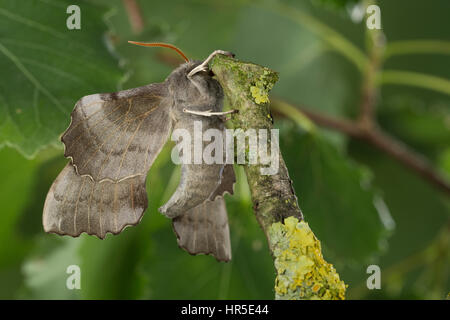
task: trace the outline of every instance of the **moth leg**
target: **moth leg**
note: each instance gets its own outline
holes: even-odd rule
[[[233,110],[222,112],[213,112],[210,110],[204,111],[200,111],[190,110],[185,108],[184,107],[183,112],[186,113],[197,115],[210,117],[211,116],[222,116],[230,114],[236,113],[239,111],[234,109]]]
[[[199,72],[204,71],[208,71],[209,69],[208,65],[209,63],[216,55],[221,54],[226,55],[230,57],[234,57],[234,54],[230,52],[221,50],[216,50],[210,54],[207,59],[206,59],[199,65],[193,69],[191,70],[187,76],[190,80],[192,76]]]

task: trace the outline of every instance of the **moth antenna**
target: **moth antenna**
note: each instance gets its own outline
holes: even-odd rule
[[[186,56],[180,49],[173,45],[165,43],[153,42],[155,43],[147,43],[132,41],[128,41],[128,43],[129,43],[141,46],[152,47],[162,47],[169,48],[175,51],[180,55],[181,55],[186,62],[189,62],[189,60]]]

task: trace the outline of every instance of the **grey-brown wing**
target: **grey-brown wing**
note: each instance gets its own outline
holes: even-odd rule
[[[104,181],[100,182],[95,182],[88,177],[78,175],[72,165],[69,162],[56,179],[48,192],[44,207],[43,218],[44,231],[64,235],[69,235],[75,237],[85,232],[103,239],[107,233],[118,234],[128,225],[135,225],[139,223],[147,206],[147,195],[145,187],[145,176],[137,176],[117,182]]]
[[[220,183],[216,190],[210,195],[209,200],[214,201],[218,196],[222,196],[227,192],[231,195],[235,194],[234,193],[234,184],[236,181],[235,173],[234,172],[233,165],[229,164],[227,164],[223,167],[223,171],[222,171]]]
[[[173,228],[177,236],[177,241],[179,246],[191,254],[212,254],[218,261],[231,261],[231,248],[230,237],[227,213],[225,203],[223,197],[218,197],[213,201],[208,200],[196,207],[189,210],[183,214],[173,219]]]
[[[171,100],[168,96],[166,83],[160,83],[114,93],[102,94],[96,94],[84,97],[78,101],[71,115],[72,122],[61,138],[65,146],[65,156],[71,158],[78,174],[90,176],[95,182],[104,180],[117,181],[139,175],[145,176],[154,160],[169,137],[172,126],[172,121],[170,114]]]
[[[224,131],[224,125],[222,120],[215,117],[208,118],[204,117],[197,117],[193,116],[191,119],[179,121],[175,124],[175,129],[185,129],[190,133],[191,139],[191,164],[182,163],[180,182],[176,190],[167,203],[158,210],[169,218],[174,218],[190,209],[195,207],[214,196],[215,191],[221,183],[224,164],[218,163],[207,164],[203,158],[200,164],[194,164],[194,153],[196,149],[194,139],[199,137],[194,132],[194,121],[201,121],[203,133],[210,129]],[[203,151],[209,143],[201,141]]]

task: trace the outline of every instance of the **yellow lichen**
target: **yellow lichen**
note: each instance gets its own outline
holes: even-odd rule
[[[265,78],[271,73],[269,71],[265,70],[263,73],[255,83],[254,85],[250,86],[250,90],[251,94],[254,99],[254,101],[258,104],[268,103],[269,101],[269,91],[272,89],[273,85],[273,81],[269,81]]]
[[[279,222],[272,225],[269,230],[269,235],[275,259],[275,265],[277,272],[275,284],[276,299],[345,299],[346,284],[340,280],[339,276],[333,266],[325,261],[322,255],[320,242],[315,236],[306,222],[300,221],[294,217],[290,217],[284,220],[284,224]]]
[[[321,287],[321,285],[320,284],[316,284],[312,287],[312,291],[315,292],[317,292]]]

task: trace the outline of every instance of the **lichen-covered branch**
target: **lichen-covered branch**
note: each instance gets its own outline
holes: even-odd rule
[[[262,164],[245,165],[245,170],[252,198],[254,212],[258,221],[266,235],[277,272],[277,277],[275,281],[275,291],[277,299],[344,299],[346,285],[340,279],[334,268],[323,259],[320,244],[303,218],[286,166],[281,154],[279,154],[279,171],[273,175],[261,175]],[[235,129],[239,128],[245,131],[249,129],[263,129],[270,130],[274,127],[270,111],[268,93],[278,79],[278,74],[270,69],[255,64],[242,62],[219,54],[212,62],[212,69],[223,88],[229,102],[238,113],[233,114],[231,118],[232,124]]]

